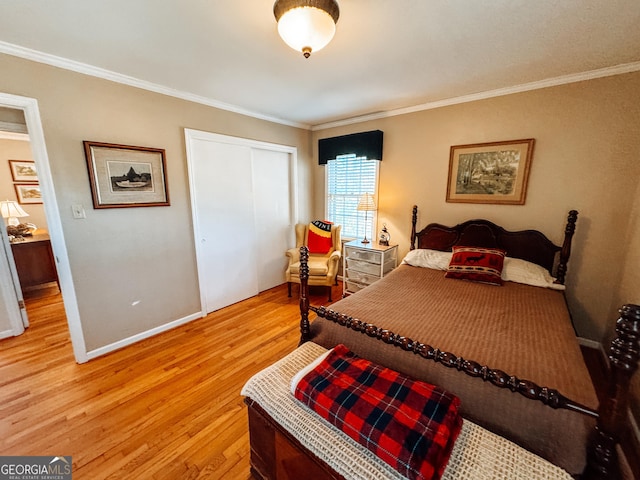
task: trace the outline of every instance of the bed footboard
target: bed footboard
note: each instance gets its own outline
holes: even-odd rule
[[[626,424],[629,396],[629,389],[632,376],[637,371],[640,358],[640,305],[628,304],[619,309],[620,316],[616,323],[616,336],[611,343],[608,356],[610,365],[609,382],[606,399],[602,402],[599,408],[599,419],[588,452],[588,463],[584,478],[588,479],[611,478],[619,478],[617,456],[615,447],[619,441],[621,432]]]

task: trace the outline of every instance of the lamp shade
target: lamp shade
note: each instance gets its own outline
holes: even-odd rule
[[[362,211],[375,211],[376,207],[373,195],[369,193],[364,193],[361,197],[357,206],[357,210]]]
[[[30,216],[24,211],[16,201],[5,200],[0,202],[0,213],[3,218],[8,218],[7,225],[17,225],[21,222],[17,218]]]
[[[339,15],[339,8],[336,0],[277,0],[274,5],[274,12],[278,25],[278,32],[285,43],[295,50],[302,52],[307,59],[312,52],[317,52],[326,46],[334,36]]]

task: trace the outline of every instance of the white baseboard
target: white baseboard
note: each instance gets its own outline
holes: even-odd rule
[[[0,339],[8,338],[14,336],[14,332],[11,328],[10,330],[7,330],[0,332]]]
[[[590,348],[596,349],[604,353],[604,351],[602,343],[589,339],[582,337],[578,337],[578,341],[581,346],[584,346]]]
[[[195,313],[160,326],[132,336],[105,346],[96,349],[91,351],[87,352],[87,359],[90,360],[101,356],[143,340],[172,329],[200,318],[204,315],[200,312]]]

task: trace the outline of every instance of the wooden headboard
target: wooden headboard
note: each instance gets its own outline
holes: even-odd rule
[[[450,251],[454,245],[472,246],[488,248],[499,248],[507,251],[507,256],[522,259],[542,266],[557,278],[558,283],[564,284],[567,266],[571,250],[571,242],[574,232],[578,214],[576,210],[571,210],[568,215],[563,246],[557,246],[542,233],[536,230],[509,231],[487,220],[470,220],[452,227],[447,226],[436,223],[432,223],[416,233],[417,213],[417,206],[413,206],[411,241],[410,249],[430,249],[444,251]]]

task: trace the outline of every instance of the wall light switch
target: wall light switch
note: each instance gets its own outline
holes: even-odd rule
[[[81,204],[76,204],[72,205],[73,218],[78,219],[82,219],[86,218],[85,210]]]

